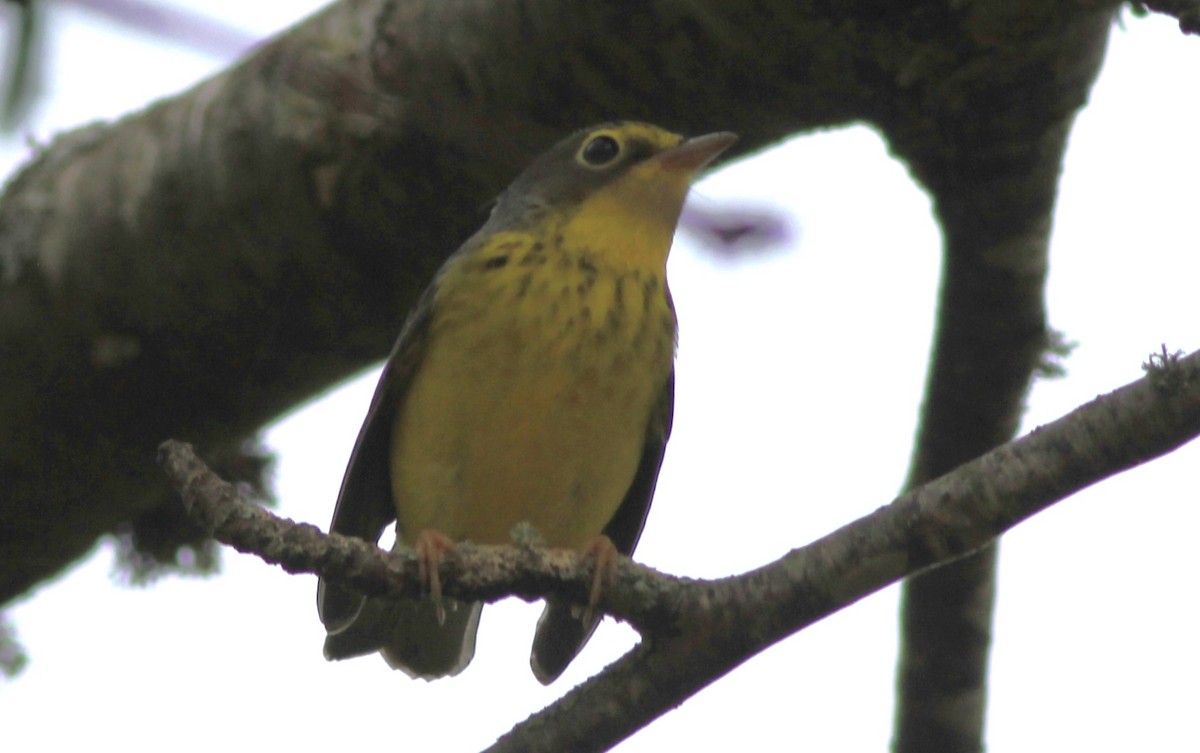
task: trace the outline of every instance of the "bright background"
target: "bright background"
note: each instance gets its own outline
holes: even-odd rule
[[[681,321],[675,430],[637,559],[668,572],[704,578],[755,568],[891,500],[902,482],[915,429],[934,313],[940,242],[927,199],[870,129],[851,128],[793,140],[705,180],[693,194],[694,206],[768,208],[789,218],[787,242],[730,256],[715,254],[682,233],[669,270]],[[635,641],[630,629],[607,622],[561,681],[543,689],[528,671],[528,649],[539,607],[511,601],[485,609],[475,662],[462,676],[432,684],[408,679],[372,657],[330,665],[323,660],[312,576],[294,576],[228,551],[221,576],[209,579],[169,578],[143,590],[114,584],[112,548],[104,544],[81,565],[8,611],[32,662],[18,679],[0,686],[0,740],[11,751],[89,750],[106,740],[130,750],[364,749],[369,745],[455,751],[475,751],[617,657]],[[1179,750],[1195,744],[1200,691],[1200,622],[1195,602],[1198,445],[1081,493],[1022,525],[1003,541],[987,743],[990,750]],[[1200,213],[1200,38],[1185,38],[1170,19],[1127,19],[1114,34],[1104,72],[1072,135],[1054,233],[1049,298],[1052,325],[1080,344],[1067,361],[1068,378],[1035,384],[1024,426],[1028,430],[1141,375],[1140,364],[1164,342],[1171,350],[1200,347],[1200,310],[1197,217]],[[748,748],[770,750],[883,751],[890,743],[898,590],[891,587],[760,655],[624,744],[621,751]],[[228,64],[231,55],[191,51],[136,34],[63,0],[53,6],[47,93],[29,127],[38,140],[91,120],[113,118],[185,88]],[[324,526],[377,375],[375,369],[270,427],[266,439],[280,456],[276,481],[282,515]],[[317,2],[196,3],[254,37],[284,28]],[[0,164],[9,173],[29,152],[21,139],[4,142]]]

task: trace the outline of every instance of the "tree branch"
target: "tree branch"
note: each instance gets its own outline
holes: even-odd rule
[[[285,519],[242,497],[237,488],[209,469],[188,443],[169,440],[160,447],[159,461],[181,495],[187,516],[216,539],[240,552],[252,554],[291,573],[316,573],[372,596],[421,597],[416,551],[406,548],[392,554],[358,538],[323,532],[315,526]],[[443,563],[444,593],[450,597],[491,602],[512,595],[531,601],[555,593],[586,603],[593,582],[590,560],[575,551],[526,546],[501,546],[464,543]],[[646,596],[623,592],[622,597],[605,600],[607,612],[645,629]],[[676,580],[626,560],[622,564],[622,583],[629,583],[642,576],[653,583],[652,593],[660,593]],[[629,598],[637,596],[637,604],[629,605]]]
[[[1186,34],[1195,34],[1200,35],[1200,3],[1196,0],[1146,0],[1134,3],[1135,7],[1139,5],[1154,11],[1178,19],[1181,31]]]
[[[1084,101],[1102,61],[1110,16],[1101,8],[1086,17],[1061,6],[1017,2],[976,15],[948,5],[924,17],[921,48],[900,83],[913,94],[897,108],[885,107],[879,116],[892,145],[931,192],[944,239],[943,272],[937,324],[924,401],[906,488],[922,484],[1014,437],[1032,377],[1045,362],[1052,339],[1046,323],[1045,286],[1058,177],[1074,114]],[[997,552],[988,548],[951,566],[908,581],[902,592],[901,633],[893,746],[895,753],[969,753],[982,749]],[[973,67],[980,54],[992,61],[989,75],[961,78],[958,73]],[[930,52],[935,48],[955,51],[947,56]]]
[[[1174,450],[1200,434],[1200,353],[1184,358],[1163,351],[1151,357],[1145,377],[903,495],[890,504],[762,568],[734,577],[710,581],[678,579],[628,561],[621,562],[616,583],[605,593],[603,609],[636,625],[644,640],[623,658],[499,740],[492,751],[605,751],[762,649],[902,578],[971,553],[1035,513],[1100,480]],[[417,596],[416,564],[410,552],[392,556],[361,541],[321,533],[313,526],[286,521],[240,499],[233,487],[211,474],[186,443],[166,442],[159,455],[193,519],[222,541],[294,572],[316,573],[375,595]],[[465,546],[448,563],[445,592],[457,598],[495,600],[509,594],[533,600],[556,592],[583,602],[589,585],[587,565],[577,554],[529,547]]]

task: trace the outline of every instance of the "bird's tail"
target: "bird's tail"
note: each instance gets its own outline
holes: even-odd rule
[[[355,657],[379,651],[392,668],[401,670],[411,677],[428,680],[457,675],[469,664],[474,655],[476,635],[483,604],[479,602],[462,603],[452,599],[444,599],[445,620],[439,624],[436,606],[430,599],[411,600],[367,599],[351,623],[326,637],[324,652],[327,659],[334,660]]]

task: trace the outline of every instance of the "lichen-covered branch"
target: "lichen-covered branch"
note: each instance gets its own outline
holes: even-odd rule
[[[714,581],[683,580],[625,561],[601,605],[606,611],[633,623],[646,639],[625,657],[498,741],[495,751],[604,751],[764,648],[899,579],[969,554],[1031,515],[1104,478],[1165,454],[1200,435],[1200,354],[1184,358],[1164,351],[1147,362],[1147,376],[899,497],[890,504],[756,571]],[[187,444],[167,442],[161,458],[193,519],[222,541],[294,572],[316,573],[375,595],[415,596],[418,592],[416,565],[410,554],[389,555],[370,545],[279,518],[239,499],[234,489],[210,473]],[[528,600],[554,593],[585,601],[589,583],[587,563],[577,554],[531,547],[464,546],[447,564],[445,593],[459,598],[493,600],[512,593]]]
[[[313,573],[345,583],[368,595],[416,597],[421,595],[415,551],[403,548],[392,554],[360,539],[321,531],[313,525],[287,520],[242,497],[236,488],[209,469],[190,444],[171,440],[161,446],[159,461],[180,493],[187,516],[216,539],[243,553],[252,554],[291,573]],[[492,601],[512,595],[531,600],[554,592],[586,603],[593,581],[590,561],[582,553],[534,546],[502,546],[462,543],[443,563],[444,594],[461,599]],[[620,568],[623,583],[639,582],[638,593],[624,593],[606,600],[606,611],[645,629],[646,600],[681,581],[624,560]],[[653,585],[648,592],[644,580]]]

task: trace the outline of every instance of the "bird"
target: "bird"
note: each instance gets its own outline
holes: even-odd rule
[[[647,123],[618,120],[577,131],[538,156],[497,199],[484,225],[444,262],[408,316],[384,367],[343,478],[330,530],[377,543],[387,525],[396,524],[396,546],[415,547],[429,595],[418,599],[370,598],[321,578],[318,585],[318,611],[327,633],[323,652],[330,661],[380,652],[388,664],[412,677],[430,680],[459,674],[473,658],[482,605],[441,598],[438,564],[461,543],[507,544],[518,526],[530,526],[545,546],[582,549],[595,558],[594,603],[618,553],[632,555],[643,528],[672,427],[677,320],[666,278],[666,263],[683,203],[695,177],[736,140],[734,133],[720,132],[689,138]],[[536,678],[545,685],[559,677],[589,639],[600,618],[595,609],[549,597],[535,632],[530,664]]]

